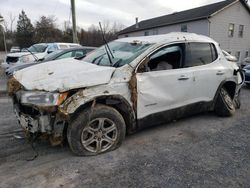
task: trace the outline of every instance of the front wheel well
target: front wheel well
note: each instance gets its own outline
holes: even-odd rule
[[[114,96],[103,96],[95,98],[87,103],[86,103],[81,106],[71,115],[71,119],[73,118],[80,112],[87,108],[91,108],[97,104],[101,104],[109,106],[115,108],[122,116],[123,117],[126,124],[126,129],[128,134],[131,134],[135,132],[137,127],[136,126],[136,116],[134,111],[132,107],[122,96],[116,95]]]
[[[221,86],[224,87],[226,89],[232,99],[234,99],[235,94],[236,90],[236,83],[232,81],[228,81],[226,82]]]

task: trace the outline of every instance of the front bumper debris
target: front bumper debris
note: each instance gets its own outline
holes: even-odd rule
[[[47,108],[35,106],[36,105],[25,105],[20,102],[21,95],[20,97],[21,90],[12,95],[14,110],[15,114],[19,124],[26,133],[28,135],[33,134],[38,135],[42,138],[46,138],[49,139],[50,143],[53,145],[58,145],[62,143],[64,139],[64,131],[67,125],[67,119],[54,107],[47,107]]]
[[[28,115],[23,114],[19,112],[18,114],[17,110],[13,110],[15,111],[16,118],[17,118],[19,123],[23,129],[27,132],[34,133],[40,132],[41,133],[51,133],[52,129],[52,127],[50,125],[50,120],[48,115],[41,116],[34,118]]]

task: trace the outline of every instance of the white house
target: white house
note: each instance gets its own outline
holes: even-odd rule
[[[228,0],[208,5],[167,15],[145,20],[138,22],[138,18],[135,24],[119,32],[118,35],[119,38],[125,37],[142,36],[152,35],[163,34],[176,31],[189,32],[205,35],[210,37],[220,43],[222,49],[237,57],[241,62],[245,57],[250,56],[250,8],[245,0]]]

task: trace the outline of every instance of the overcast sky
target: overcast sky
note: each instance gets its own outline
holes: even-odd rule
[[[86,29],[92,24],[97,25],[99,21],[110,20],[111,22],[116,21],[126,26],[132,25],[135,21],[135,17],[139,17],[139,21],[142,20],[154,17],[168,14],[174,12],[188,9],[204,5],[221,1],[221,0],[151,0],[75,0],[76,8],[77,25]],[[4,0],[0,0],[0,13],[8,22],[10,13],[18,19],[18,15],[21,11],[23,9],[26,13],[33,23],[41,16],[55,15],[59,27],[63,27],[63,21],[67,21],[71,20],[70,5],[70,0]]]

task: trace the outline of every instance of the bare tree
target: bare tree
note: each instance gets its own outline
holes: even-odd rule
[[[16,18],[17,17],[12,15],[14,14],[10,13],[7,15],[9,16],[10,24],[10,30],[11,34],[13,31],[13,25],[16,19]]]
[[[104,41],[103,41],[101,32],[99,27],[95,25],[91,25],[86,32],[83,28],[79,33],[78,36],[79,40],[82,45],[95,46],[99,46],[104,44]],[[102,23],[102,27],[103,29],[104,35],[107,41],[109,41],[113,40],[117,38],[117,32],[123,29],[125,26],[117,22],[112,22],[108,20],[104,20]]]

